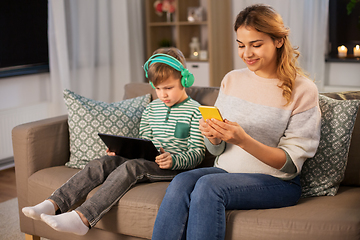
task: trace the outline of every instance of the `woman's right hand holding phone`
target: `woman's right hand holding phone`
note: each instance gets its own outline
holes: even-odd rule
[[[203,135],[208,138],[211,143],[215,145],[219,144],[223,141],[242,147],[249,139],[249,137],[238,123],[229,121],[225,119],[224,121],[220,121],[216,119],[207,119],[205,122],[202,118],[199,122],[200,126],[199,128]]]
[[[215,137],[217,131],[213,128],[202,118],[199,121],[199,130],[201,131],[202,135],[204,135],[213,145],[217,145],[221,143],[221,140]]]

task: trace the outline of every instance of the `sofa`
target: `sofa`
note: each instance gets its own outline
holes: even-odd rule
[[[150,239],[155,218],[169,182],[140,183],[131,188],[122,198],[85,236],[79,236],[55,231],[42,222],[33,220],[24,216],[21,211],[23,207],[37,204],[45,199],[80,169],[65,167],[70,158],[68,115],[23,124],[15,127],[12,133],[20,224],[21,231],[25,233],[27,239],[40,239],[38,236],[56,240],[72,239],[76,240],[87,239],[125,240]],[[235,210],[227,211],[227,220],[226,239],[244,239],[248,240],[257,239],[277,240],[281,239],[304,240],[360,239],[360,117],[357,117],[352,134],[345,175],[335,196],[302,197],[297,205],[284,208],[260,210]],[[198,87],[194,86],[187,89],[188,94],[203,105],[213,105],[220,89],[216,87]],[[146,83],[130,83],[125,86],[125,100],[149,93],[156,99],[155,91]],[[345,92],[341,93],[329,93],[323,94],[335,99],[360,99],[360,92]],[[207,153],[205,159],[199,167],[212,166],[214,157]],[[97,187],[86,197],[90,197],[97,191]]]

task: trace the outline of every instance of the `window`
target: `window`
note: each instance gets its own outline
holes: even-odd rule
[[[349,2],[349,0],[329,0],[329,39],[331,47],[331,51],[327,60],[330,61],[335,61],[360,62],[360,58],[355,58],[353,54],[353,49],[356,45],[360,45],[360,1],[356,4],[351,14],[349,16],[347,13],[347,5]],[[338,46],[340,46],[343,45],[348,49],[346,58],[338,58]]]

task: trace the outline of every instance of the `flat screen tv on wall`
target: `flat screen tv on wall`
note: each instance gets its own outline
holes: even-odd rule
[[[0,0],[0,78],[44,72],[49,72],[48,42],[48,4],[47,0]]]

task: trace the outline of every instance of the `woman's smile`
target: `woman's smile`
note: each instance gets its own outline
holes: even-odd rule
[[[258,59],[247,59],[245,60],[247,65],[252,65],[258,62]]]

